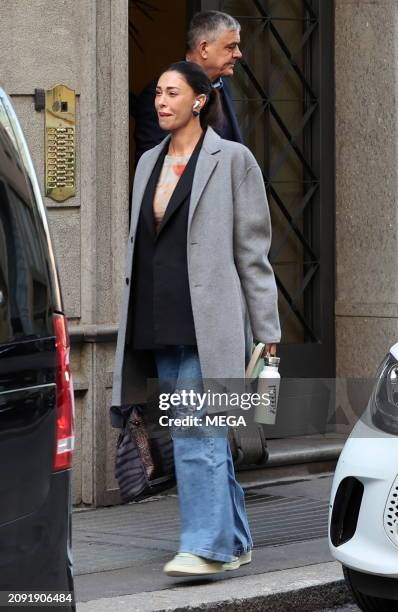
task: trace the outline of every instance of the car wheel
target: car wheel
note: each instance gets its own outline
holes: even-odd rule
[[[352,593],[357,604],[363,612],[396,612],[398,602],[395,600],[380,598],[368,595],[361,592],[355,587],[351,578],[351,572],[350,568],[343,566],[345,580]]]

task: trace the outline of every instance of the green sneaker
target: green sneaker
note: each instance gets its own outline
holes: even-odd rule
[[[184,576],[207,575],[218,573],[225,571],[224,562],[211,560],[186,552],[177,553],[174,558],[165,565],[163,569],[164,573],[169,576]],[[239,564],[235,567],[238,568]],[[235,569],[231,567],[230,569]]]
[[[246,553],[244,553],[238,557],[235,557],[232,562],[227,562],[223,564],[224,568],[225,571],[237,569],[241,566],[250,563],[252,559],[252,552],[251,550]]]

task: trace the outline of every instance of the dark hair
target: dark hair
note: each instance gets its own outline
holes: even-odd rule
[[[240,31],[241,26],[237,20],[229,14],[213,10],[209,11],[203,11],[194,15],[189,25],[187,36],[187,47],[188,51],[193,51],[201,39],[206,39],[210,42],[214,41],[223,31]]]
[[[218,89],[213,87],[211,82],[205,71],[197,64],[193,62],[181,61],[170,65],[164,72],[175,71],[182,75],[188,84],[193,90],[196,95],[205,94],[207,98],[206,102],[200,113],[200,123],[202,128],[205,129],[209,126],[217,128],[221,128],[224,118]]]

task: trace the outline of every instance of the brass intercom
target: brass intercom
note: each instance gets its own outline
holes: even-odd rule
[[[47,196],[58,202],[62,202],[75,195],[75,171],[76,167],[75,138],[75,91],[63,85],[57,85],[46,91],[45,100],[45,188]]]

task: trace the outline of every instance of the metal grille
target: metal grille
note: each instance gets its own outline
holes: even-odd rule
[[[246,492],[246,506],[252,533],[255,548],[274,546],[314,539],[327,536],[328,503],[323,501],[304,498],[291,498],[272,496]]]
[[[386,506],[384,513],[384,527],[387,534],[391,541],[396,545],[398,545],[398,477],[397,477],[392,487]]]
[[[81,574],[133,566],[146,561],[153,562],[168,558],[178,545],[180,523],[177,496],[169,495],[158,500],[90,511],[73,513],[73,551],[76,570],[75,574]],[[274,496],[248,491],[246,495],[246,507],[255,548],[260,548],[304,541],[327,536],[328,505],[326,501],[315,500],[307,498]]]
[[[313,58],[314,43],[319,35],[318,1],[294,0],[287,2],[279,0],[226,0],[217,4],[219,9],[235,16],[242,25],[241,37],[243,57],[236,75],[232,81],[240,123],[244,131],[245,141],[254,153],[264,172],[264,178],[270,204],[273,228],[273,242],[271,257],[279,290],[279,303],[284,343],[318,342],[320,335],[316,309],[320,302],[317,298],[320,271],[319,210],[319,189],[320,183],[319,166],[320,150],[316,131],[319,120],[319,100]]]

